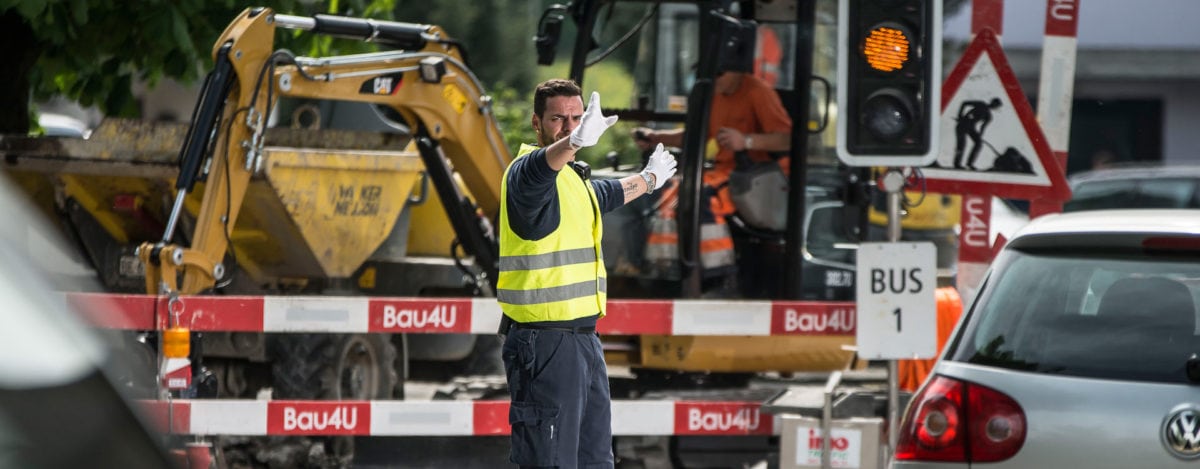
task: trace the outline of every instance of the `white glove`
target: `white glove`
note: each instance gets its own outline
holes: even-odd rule
[[[677,161],[669,151],[665,150],[663,144],[659,143],[651,155],[643,172],[654,175],[654,186],[651,192],[660,188],[676,173]]]
[[[590,101],[583,115],[579,126],[573,130],[569,137],[571,145],[576,148],[588,147],[596,144],[601,135],[610,127],[617,122],[619,116],[613,116],[605,117],[601,114],[600,103],[600,97],[598,93],[594,91],[591,95]]]

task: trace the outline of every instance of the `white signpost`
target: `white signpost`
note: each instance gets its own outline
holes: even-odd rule
[[[898,359],[931,358],[936,355],[936,247],[930,242],[909,243],[893,242],[881,243],[861,243],[857,253],[856,293],[857,303],[857,353],[863,359]]]

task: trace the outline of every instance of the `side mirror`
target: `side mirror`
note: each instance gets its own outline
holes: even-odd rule
[[[567,7],[560,4],[553,4],[546,9],[539,21],[538,33],[534,38],[538,56],[537,60],[539,65],[547,66],[552,65],[554,61],[561,32],[562,24]]]
[[[824,131],[828,124],[830,110],[832,85],[828,80],[820,76],[813,75],[810,79],[810,113],[808,125],[808,132],[811,134],[818,134]],[[819,83],[823,92],[823,101],[818,101],[818,93],[815,85]]]

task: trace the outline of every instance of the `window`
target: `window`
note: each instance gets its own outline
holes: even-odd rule
[[[841,245],[847,245],[857,242],[845,234],[846,225],[843,215],[843,204],[839,202],[822,202],[813,204],[810,210],[810,218],[807,224],[806,250],[812,256],[815,263],[833,263],[833,266],[852,269],[855,263],[854,251]]]
[[[1198,181],[1194,179],[1154,177],[1153,178],[1095,181],[1078,184],[1073,190],[1073,198],[1064,206],[1064,212],[1120,208],[1196,208],[1196,188]]]
[[[1118,255],[1073,251],[1070,255],[1014,251],[999,264],[970,314],[963,339],[951,354],[952,360],[1033,372],[1084,377],[1186,383],[1185,365],[1192,352],[1200,352],[1196,328],[1200,265],[1193,260],[1137,255]]]

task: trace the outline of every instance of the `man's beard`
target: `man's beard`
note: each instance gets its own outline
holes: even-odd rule
[[[549,133],[544,128],[538,132],[539,139],[541,146],[546,147],[554,143],[560,139],[554,135]]]

